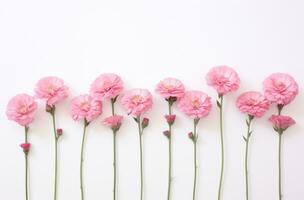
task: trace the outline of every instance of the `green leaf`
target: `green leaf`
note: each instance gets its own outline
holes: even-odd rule
[[[245,142],[247,142],[247,138],[244,136],[242,136]]]
[[[218,107],[220,108],[221,107],[221,103],[217,100],[216,102]]]

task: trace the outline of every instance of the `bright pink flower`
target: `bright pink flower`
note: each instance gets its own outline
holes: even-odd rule
[[[274,73],[265,79],[263,83],[265,97],[272,103],[280,104],[282,105],[286,105],[290,103],[295,97],[298,93],[298,85],[294,79],[290,75],[282,73]]]
[[[113,115],[115,116],[111,116],[104,119],[103,124],[113,129],[118,130],[120,127],[122,123],[123,117],[124,116],[117,115]]]
[[[121,78],[117,75],[116,74],[106,73],[108,74],[103,74],[101,75],[97,78],[95,80],[91,85],[90,94],[94,97],[98,99],[102,99],[103,97],[108,98],[115,98],[123,89],[123,82]]]
[[[272,115],[269,119],[269,120],[277,130],[284,130],[291,126],[292,125],[296,124],[295,123],[294,119],[288,116],[280,115]]]
[[[22,126],[27,126],[33,121],[35,112],[37,109],[37,104],[34,99],[35,98],[26,94],[18,94],[11,99],[7,105],[6,114],[9,120],[12,120],[16,122]]]
[[[165,115],[166,120],[168,124],[172,125],[175,121],[176,117],[177,116],[172,114],[170,115]]]
[[[29,152],[31,144],[29,143],[24,143],[20,144],[20,146],[23,150],[25,152]]]
[[[177,79],[173,78],[165,78],[165,79],[158,83],[155,90],[156,90],[156,92],[160,94],[162,97],[167,99],[171,97],[175,97],[178,99],[184,96],[185,89],[183,83]]]
[[[240,95],[237,100],[236,103],[236,105],[239,109],[242,112],[257,118],[262,117],[263,115],[269,108],[270,103],[268,101],[260,92],[250,91],[251,92],[246,92]]]
[[[121,100],[121,103],[123,107],[127,110],[128,114],[130,114],[135,116],[139,116],[143,114],[151,108],[153,103],[152,97],[151,93],[147,90],[143,89],[134,89],[132,90],[126,91]]]
[[[229,92],[237,90],[239,88],[240,80],[240,79],[236,71],[231,68],[227,66],[216,66],[218,67],[213,67],[208,73],[206,76],[207,83],[208,85],[213,87],[219,93],[217,94],[223,95]]]
[[[202,118],[208,115],[212,107],[211,98],[206,94],[200,91],[187,91],[184,96],[184,97],[181,98],[178,104],[178,105],[182,112],[183,112],[191,118],[196,119]]]
[[[94,98],[89,95],[81,95],[79,96],[74,98],[71,102],[71,108],[70,106],[72,118],[77,121],[82,119],[86,119],[89,123],[90,122],[97,118],[102,112],[102,103],[101,101]]]
[[[68,87],[65,85],[63,80],[59,78],[50,76],[51,77],[47,77],[40,79],[36,85],[35,91],[36,95],[38,98],[46,100],[47,105],[48,105],[52,106],[59,102],[68,97]]]

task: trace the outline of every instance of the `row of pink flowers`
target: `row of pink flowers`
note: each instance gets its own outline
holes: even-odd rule
[[[76,121],[84,120],[87,124],[96,119],[102,114],[103,100],[110,100],[112,103],[112,116],[107,117],[103,120],[103,124],[109,127],[116,133],[122,124],[123,116],[115,114],[114,109],[114,104],[120,95],[119,99],[121,106],[125,109],[127,114],[132,116],[137,120],[152,108],[153,100],[152,94],[148,90],[139,88],[124,91],[124,85],[120,76],[111,73],[101,75],[92,83],[88,94],[79,95],[71,100],[70,107],[70,111],[72,118]],[[271,104],[276,104],[279,109],[279,115],[272,115],[269,119],[277,132],[281,133],[296,122],[291,117],[281,115],[280,110],[292,101],[298,93],[298,86],[296,82],[290,75],[283,73],[275,73],[266,78],[263,83],[264,92],[250,91],[244,93],[239,96],[236,101],[237,108],[243,113],[247,114],[251,119],[262,117],[269,108]],[[44,100],[46,105],[46,111],[54,114],[55,105],[65,99],[69,96],[69,89],[61,78],[53,77],[45,77],[38,81],[35,90],[35,96],[31,96],[26,94],[19,94],[13,97],[8,103],[6,113],[9,120],[15,121],[22,126],[28,128],[29,124],[33,122],[37,107],[36,98]],[[200,119],[206,117],[210,112],[212,108],[212,100],[207,94],[201,91],[193,90],[186,90],[184,85],[180,80],[173,78],[165,78],[156,85],[155,91],[169,103],[169,110],[175,101],[179,109],[197,124]],[[211,69],[205,77],[207,84],[215,89],[221,101],[223,96],[230,92],[236,91],[240,85],[240,79],[237,73],[231,68],[227,66],[219,66]],[[177,116],[170,113],[164,116],[167,122],[171,127]],[[28,152],[31,144],[27,142],[20,145],[24,151]],[[148,123],[148,118],[144,118],[142,122],[142,130]],[[196,136],[192,133],[188,136],[195,142]],[[62,129],[56,129],[58,138],[62,133]],[[169,130],[163,133],[169,138],[171,133]],[[217,101],[218,107],[222,106],[221,102]]]

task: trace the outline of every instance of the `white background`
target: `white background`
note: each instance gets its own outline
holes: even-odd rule
[[[204,77],[208,70],[215,65],[226,64],[236,69],[242,80],[240,89],[226,97],[225,114],[226,167],[223,194],[223,200],[240,200],[245,198],[243,161],[244,143],[241,136],[245,131],[245,116],[239,113],[235,106],[235,99],[242,92],[249,90],[261,90],[264,78],[274,72],[287,72],[294,76],[300,87],[300,93],[293,103],[286,107],[283,112],[295,118],[297,124],[285,132],[283,144],[283,189],[285,200],[300,200],[304,198],[303,182],[304,174],[303,96],[302,92],[303,80],[304,24],[303,2],[299,0],[257,0],[253,1],[239,0],[155,0],[151,1],[135,0],[89,0],[85,1],[73,0],[55,0],[51,1],[37,0],[1,0],[0,5],[0,63],[1,75],[0,122],[1,132],[0,159],[0,199],[19,200],[24,198],[24,160],[22,151],[18,145],[23,141],[23,128],[5,118],[5,108],[8,101],[15,94],[24,92],[32,94],[36,81],[43,76],[55,75],[63,78],[71,89],[71,94],[69,99],[58,105],[58,126],[64,128],[64,135],[60,140],[60,175],[58,200],[80,200],[79,179],[79,163],[82,123],[73,122],[69,114],[69,101],[74,96],[88,92],[90,83],[101,73],[110,72],[120,74],[124,81],[126,89],[137,87],[147,88],[154,93],[154,88],[157,82],[167,76],[175,77],[183,81],[188,89],[204,90],[215,100],[216,92],[207,86]],[[250,146],[250,182],[251,200],[267,200],[278,199],[277,176],[277,150],[278,138],[267,119],[275,110],[273,106],[265,117],[254,122],[254,132]],[[86,144],[84,176],[86,200],[112,199],[112,132],[101,124],[101,120],[110,114],[109,102],[104,102],[104,114],[89,127]],[[147,115],[151,120],[151,125],[144,134],[145,200],[166,200],[167,178],[167,141],[161,132],[167,128],[163,116],[167,110],[167,103],[158,96],[154,94],[154,107]],[[31,200],[52,200],[53,170],[53,145],[52,128],[50,115],[44,112],[44,106],[41,101],[35,121],[30,128],[30,140],[33,145],[30,155]],[[216,200],[220,166],[220,157],[218,111],[215,105],[211,114],[199,123],[199,175],[197,199]],[[136,126],[132,118],[126,116],[118,137],[118,200],[139,200],[138,136]],[[193,174],[192,155],[192,144],[186,134],[192,129],[192,122],[174,107],[174,111],[178,116],[173,135],[174,175],[172,195],[175,200],[191,200]],[[118,107],[118,113],[126,115],[122,109]]]

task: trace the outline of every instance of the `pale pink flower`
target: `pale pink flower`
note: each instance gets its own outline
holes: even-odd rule
[[[213,67],[208,73],[206,76],[207,84],[215,89],[219,95],[223,95],[229,92],[230,92],[234,91],[238,89],[240,84],[240,79],[236,71],[231,68],[227,66],[216,66],[218,67]]]
[[[246,92],[240,95],[237,100],[236,102],[236,106],[238,107],[240,111],[254,117],[256,117],[258,118],[263,116],[264,114],[269,108],[270,103],[269,102],[260,92],[250,91],[251,92]]]
[[[274,128],[278,130],[284,131],[285,130],[292,125],[296,124],[295,123],[294,119],[288,116],[280,115],[272,115],[269,119],[269,120],[273,125]]]
[[[94,98],[89,95],[81,95],[79,96],[74,98],[71,102],[70,111],[73,119],[77,121],[82,120],[80,119],[85,119],[89,122],[93,121],[95,119],[100,115],[102,114],[102,103],[101,101]]]
[[[28,126],[34,119],[35,112],[37,109],[37,104],[35,101],[34,97],[30,96],[26,94],[18,94],[11,99],[7,105],[6,114],[9,120],[12,120],[16,122],[22,126]]]
[[[191,118],[196,119],[202,118],[208,115],[212,107],[211,98],[206,94],[200,91],[187,91],[184,96],[184,97],[181,98],[178,104],[178,106],[182,112],[183,112]]]
[[[121,103],[123,107],[127,110],[128,114],[130,114],[137,117],[143,114],[151,108],[153,103],[152,96],[150,92],[148,90],[144,89],[135,89],[127,91],[126,91],[121,100]]]
[[[98,99],[107,98],[115,98],[123,89],[123,82],[121,78],[118,75],[110,73],[100,75],[97,79],[96,77],[95,81],[91,84],[90,93],[93,97],[94,97]]]
[[[165,79],[159,82],[156,87],[155,91],[160,94],[163,98],[168,99],[171,97],[174,97],[178,99],[182,97],[184,95],[185,89],[185,88],[182,82],[177,79],[173,78],[165,78]]]
[[[39,80],[37,84],[36,85],[35,91],[36,95],[38,98],[46,100],[46,104],[50,106],[52,106],[59,102],[68,97],[68,87],[65,85],[63,80],[57,77],[49,76],[50,77],[45,77]]]
[[[274,73],[265,79],[263,83],[265,97],[272,103],[274,103],[282,105],[286,105],[290,103],[295,97],[298,93],[298,85],[294,79],[294,78],[287,74],[281,73]]]
[[[120,127],[122,123],[123,117],[124,116],[119,115],[116,115],[108,117],[103,120],[103,124],[113,129],[118,130]]]

